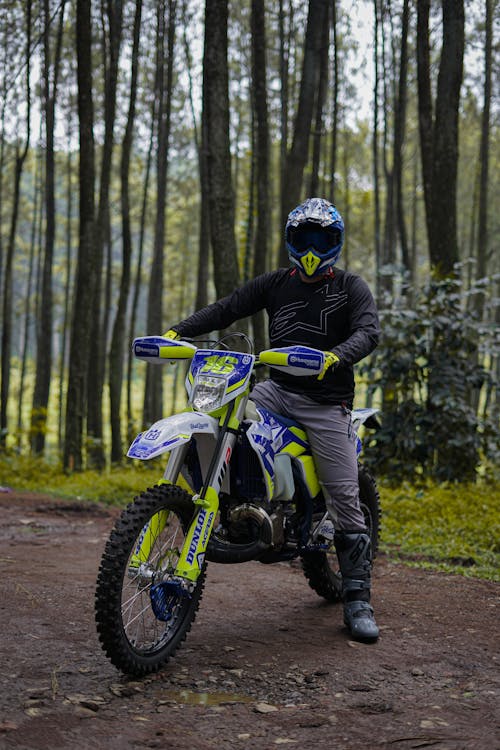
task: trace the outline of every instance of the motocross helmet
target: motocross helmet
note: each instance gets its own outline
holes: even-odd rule
[[[285,234],[285,240],[289,258],[292,264],[308,277],[313,278],[323,276],[334,266],[340,256],[344,240],[344,224],[341,216],[333,204],[322,198],[309,198],[290,212],[286,223]]]

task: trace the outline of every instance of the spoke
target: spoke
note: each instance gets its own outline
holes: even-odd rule
[[[154,648],[168,637],[168,633],[175,629],[182,606],[180,601],[172,607],[171,620],[167,623],[160,621],[154,616],[149,593],[154,578],[141,586],[141,575],[137,574],[134,578],[128,580],[124,585],[122,593],[126,597],[122,599],[122,620],[127,638],[138,649]],[[142,562],[146,569],[154,573],[160,573],[173,572],[179,559],[184,538],[184,533],[180,522],[175,513],[170,512],[165,526],[160,532],[153,530],[149,523],[150,545],[150,551],[147,559]]]
[[[144,587],[136,592],[126,600],[122,602],[122,610],[123,614],[124,614],[132,609],[134,605],[138,598],[143,596],[142,595],[147,593],[148,587],[144,585]]]

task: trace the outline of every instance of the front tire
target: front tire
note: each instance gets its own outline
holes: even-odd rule
[[[317,552],[305,553],[301,557],[303,572],[310,586],[320,596],[331,602],[339,602],[342,598],[342,577],[339,569],[337,556],[333,548],[331,552]],[[371,542],[372,559],[375,559],[378,550],[381,514],[379,493],[374,479],[368,470],[362,466],[358,466],[358,475],[360,503]]]
[[[190,596],[170,594],[158,618],[151,592],[155,585],[167,575],[174,572],[194,511],[192,499],[186,492],[175,486],[161,485],[148,490],[133,501],[122,513],[118,519],[106,545],[99,570],[95,599],[95,613],[97,630],[102,647],[110,661],[124,673],[139,676],[158,671],[168,660],[185,638],[195,618],[203,590],[206,571],[202,571]],[[141,546],[145,533],[150,535],[147,547]],[[141,550],[139,566],[137,551]]]

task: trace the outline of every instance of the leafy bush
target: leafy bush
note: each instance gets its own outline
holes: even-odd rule
[[[483,364],[498,354],[498,331],[480,323],[473,314],[460,307],[464,296],[458,279],[433,280],[417,294],[411,308],[402,306],[406,298],[381,311],[382,338],[378,349],[360,370],[370,383],[369,390],[380,393],[383,426],[368,443],[365,461],[377,467],[377,472],[393,476],[397,483],[425,476],[441,481],[469,481],[474,479],[481,461],[495,463],[500,454],[498,424],[484,410],[484,395],[486,390],[496,388],[492,375]]]

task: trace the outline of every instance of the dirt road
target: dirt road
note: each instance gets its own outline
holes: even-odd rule
[[[1,635],[0,690],[0,748],[54,749],[158,747],[179,750],[269,750],[282,746],[344,750],[432,748],[486,750],[500,747],[499,708],[500,665],[498,598],[498,584],[408,569],[379,557],[374,570],[374,601],[382,635],[375,646],[352,642],[342,625],[341,607],[324,603],[308,586],[298,565],[249,563],[238,566],[209,565],[206,589],[196,621],[183,647],[158,676],[133,682],[119,674],[107,661],[97,641],[93,617],[94,586],[101,553],[115,513],[92,505],[70,504],[42,496],[0,494],[0,613]]]

